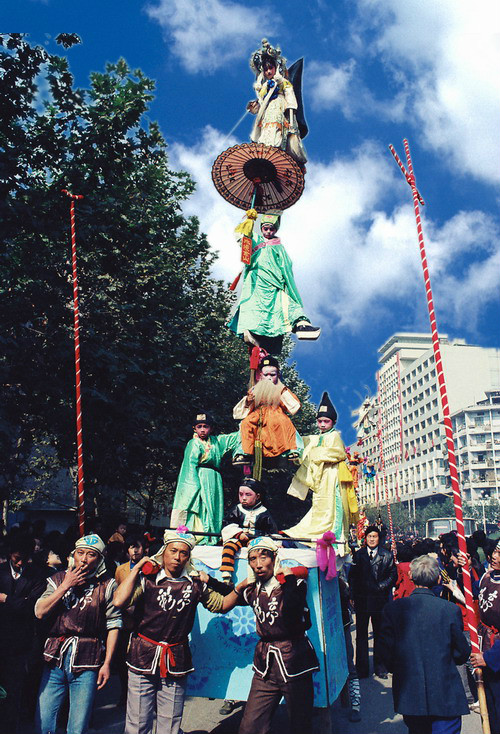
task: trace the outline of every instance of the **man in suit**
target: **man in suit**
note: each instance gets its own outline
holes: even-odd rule
[[[18,731],[21,707],[21,696],[27,673],[29,660],[34,638],[34,606],[37,599],[42,593],[45,587],[45,577],[31,562],[34,542],[22,536],[9,540],[7,561],[0,566],[0,685],[8,694],[0,703],[0,719],[5,731],[14,734]]]
[[[460,611],[455,604],[435,596],[431,589],[438,583],[440,573],[437,560],[426,554],[413,560],[410,565],[410,574],[416,587],[410,596],[390,602],[383,611],[379,640],[379,651],[388,668],[393,674],[392,688],[395,711],[402,714],[410,734],[459,734],[461,729],[461,716],[470,713],[466,696],[456,665],[465,663],[470,653],[470,646],[462,630],[462,619]]]
[[[349,585],[356,615],[356,667],[359,678],[369,677],[368,633],[368,626],[371,619],[374,643],[374,673],[381,678],[387,678],[387,671],[379,653],[378,642],[382,610],[389,599],[392,587],[396,584],[397,572],[392,553],[383,547],[380,541],[380,532],[378,526],[372,525],[365,529],[365,545],[354,554],[353,561],[349,574]]]

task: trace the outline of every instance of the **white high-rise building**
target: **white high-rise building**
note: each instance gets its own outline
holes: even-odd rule
[[[358,450],[375,468],[375,478],[363,472],[358,488],[361,503],[385,502],[386,486],[390,501],[426,498],[450,490],[445,435],[431,336],[427,334],[400,333],[393,336],[379,349],[381,366],[377,376],[377,395],[371,398],[371,407],[364,422],[358,429],[358,437],[362,443]],[[474,490],[471,496],[471,482],[478,474],[471,473],[472,456],[484,457],[484,461],[476,466],[490,479],[494,465],[497,484],[488,484],[498,495],[500,472],[500,444],[494,452],[495,434],[500,443],[500,408],[491,403],[483,410],[482,401],[489,400],[488,395],[500,391],[500,350],[469,345],[463,340],[450,340],[445,336],[441,336],[440,346],[451,414],[458,426],[466,408],[467,415],[478,415],[476,404],[481,403],[481,411],[488,423],[488,433],[472,428],[471,419],[463,417],[468,429],[459,430],[458,455],[467,459],[468,468],[461,464],[461,477],[469,483],[462,485],[464,500],[475,499]],[[487,456],[485,445],[483,454],[469,450],[469,439],[476,435],[491,443],[491,451]],[[386,480],[384,485],[384,467]]]
[[[499,495],[500,487],[500,391],[486,392],[486,398],[452,415],[452,421],[457,457],[457,462],[460,484],[464,495],[467,499],[472,501],[490,498],[500,499]]]

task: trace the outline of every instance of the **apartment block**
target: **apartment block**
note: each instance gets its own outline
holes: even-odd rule
[[[380,369],[377,374],[377,394],[370,397],[371,407],[365,421],[358,429],[358,450],[375,468],[375,477],[363,472],[358,489],[362,504],[386,500],[386,491],[390,501],[428,498],[437,494],[450,492],[445,435],[438,382],[430,334],[399,333],[392,336],[379,350]],[[495,444],[495,438],[500,439],[500,407],[494,402],[496,393],[500,394],[500,350],[469,345],[462,339],[449,340],[444,334],[439,340],[451,414],[457,427],[456,437],[464,500],[477,499],[476,485],[498,495],[500,471],[500,444]],[[481,423],[480,413],[484,430],[471,424]],[[471,445],[473,437],[477,444]]]
[[[457,464],[460,482],[464,496],[469,500],[473,501],[493,497],[499,499],[500,469],[500,391],[487,392],[485,400],[480,401],[475,404],[457,412],[452,415],[452,420],[457,456]]]

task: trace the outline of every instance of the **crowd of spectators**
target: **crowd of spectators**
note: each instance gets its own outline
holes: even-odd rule
[[[368,643],[368,625],[371,620],[375,641],[374,673],[383,679],[392,673],[395,705],[404,716],[410,732],[418,730],[427,714],[412,714],[404,711],[405,697],[404,665],[399,663],[401,649],[395,651],[404,623],[424,612],[435,619],[438,628],[445,609],[452,629],[458,614],[466,642],[452,640],[449,644],[457,648],[452,662],[461,680],[460,696],[464,695],[470,711],[479,713],[478,692],[473,668],[482,667],[485,679],[492,734],[500,734],[499,708],[500,680],[500,611],[495,587],[491,590],[487,583],[500,583],[500,544],[479,530],[467,539],[467,555],[460,553],[456,532],[446,533],[437,539],[412,537],[400,538],[391,547],[383,527],[370,526],[360,547],[353,549],[353,564],[341,580],[341,594],[349,668],[348,688],[353,722],[362,719],[359,678],[369,676]],[[45,530],[43,522],[25,523],[13,525],[0,541],[0,718],[6,730],[15,734],[22,719],[34,719],[43,671],[43,648],[47,633],[47,621],[35,612],[35,605],[47,588],[48,578],[67,570],[78,539],[77,528],[71,527],[64,532]],[[121,519],[111,528],[98,523],[88,529],[105,541],[104,561],[108,577],[122,583],[144,556],[152,555],[162,543],[153,530],[129,526]],[[469,657],[470,637],[468,632],[463,575],[465,566],[469,567],[477,622],[489,641],[484,652]],[[112,669],[120,678],[120,696],[115,705],[125,707],[127,695],[127,669],[125,660],[128,638],[134,624],[132,611],[124,608],[123,625],[114,654]],[[350,625],[354,614],[356,619],[357,637],[356,662],[350,639]],[[412,623],[410,639],[418,645],[418,623]],[[434,598],[446,601],[449,605],[435,607]],[[464,713],[457,702],[457,717]],[[67,713],[63,706],[59,714],[63,718]]]

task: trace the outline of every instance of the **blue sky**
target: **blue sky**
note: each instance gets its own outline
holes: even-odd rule
[[[294,354],[301,376],[311,387],[316,402],[327,388],[339,412],[339,426],[347,443],[354,440],[351,411],[358,407],[367,390],[374,390],[378,348],[396,331],[429,331],[428,319],[410,191],[387,148],[391,142],[403,158],[402,137],[409,139],[419,189],[424,198],[423,224],[440,332],[483,346],[500,348],[500,264],[498,198],[500,67],[500,17],[497,0],[419,0],[418,4],[393,0],[320,0],[255,3],[221,0],[79,1],[55,0],[13,0],[3,9],[4,29],[29,32],[30,40],[62,54],[53,39],[60,31],[80,33],[84,44],[67,52],[77,85],[87,86],[89,73],[121,57],[156,80],[157,92],[148,117],[158,120],[169,145],[171,166],[188,170],[197,182],[197,191],[184,208],[187,214],[197,214],[213,248],[220,254],[214,273],[230,282],[239,271],[239,253],[231,234],[241,214],[216,193],[210,178],[211,163],[225,147],[248,140],[252,120],[248,115],[230,139],[226,138],[253,95],[249,57],[264,36],[281,47],[289,63],[304,55],[304,100],[310,133],[305,142],[309,157],[305,192],[297,204],[283,215],[280,235],[294,262],[296,280],[310,319],[324,328],[319,342],[297,344]]]

